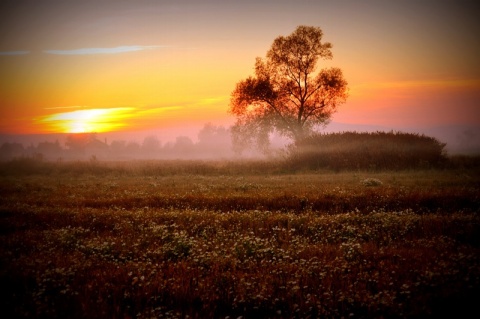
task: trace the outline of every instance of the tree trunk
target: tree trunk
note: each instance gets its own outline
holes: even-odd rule
[[[304,130],[303,125],[302,125],[298,123],[297,124],[295,128],[294,135],[295,142],[302,140],[305,136],[305,134]]]

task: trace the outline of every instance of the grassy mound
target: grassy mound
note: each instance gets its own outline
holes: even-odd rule
[[[361,133],[353,132],[342,132],[344,133],[316,134],[306,138],[291,146],[288,152],[287,162],[289,166],[296,169],[301,168],[311,169],[326,168],[337,170],[354,169],[405,169],[438,167],[446,163],[446,155],[444,150],[445,144],[432,137],[411,133],[389,132]]]

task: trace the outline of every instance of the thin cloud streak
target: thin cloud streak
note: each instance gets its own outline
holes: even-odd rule
[[[434,80],[412,81],[382,82],[368,82],[355,85],[350,88],[350,95],[356,97],[360,97],[378,95],[378,92],[383,91],[389,91],[389,97],[393,97],[392,92],[409,92],[420,91],[425,92],[435,90],[443,92],[448,90],[458,92],[462,91],[477,92],[480,88],[480,80],[476,79],[449,79],[447,80]]]
[[[167,46],[162,46],[158,45],[150,46],[145,46],[136,45],[132,46],[122,46],[107,48],[84,48],[69,50],[44,50],[43,52],[48,54],[59,55],[85,55],[106,54],[117,54],[129,52],[135,52],[147,50],[151,50],[169,47]]]
[[[44,121],[81,120],[90,120],[94,121],[101,120],[105,120],[104,116],[110,116],[114,115],[116,116],[108,119],[109,120],[114,120],[118,119],[118,114],[127,113],[134,108],[110,108],[108,109],[92,109],[80,110],[62,113],[53,114],[44,118]]]
[[[64,109],[82,109],[87,107],[84,106],[60,106],[56,107],[49,107],[43,108],[46,110]]]
[[[30,53],[30,51],[23,50],[19,50],[17,51],[0,51],[0,56],[11,56],[22,55],[26,55]]]

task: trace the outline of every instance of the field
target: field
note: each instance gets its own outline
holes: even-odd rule
[[[480,172],[478,167],[386,171],[348,170],[289,171],[268,162],[247,163],[146,161],[115,163],[89,162],[53,163],[18,161],[0,164],[1,307],[4,318],[349,318],[435,318],[441,316],[462,317],[471,312],[479,314],[480,278]]]

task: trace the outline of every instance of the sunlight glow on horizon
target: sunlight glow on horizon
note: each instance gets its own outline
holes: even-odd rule
[[[325,67],[340,67],[348,83],[349,96],[345,104],[340,105],[332,120],[337,122],[400,128],[414,126],[422,130],[425,126],[446,125],[480,125],[480,69],[477,62],[480,51],[476,32],[478,21],[474,9],[476,5],[451,1],[426,3],[415,1],[389,2],[369,0],[369,5],[352,0],[328,4],[324,1],[303,1],[301,5],[293,1],[246,1],[233,3],[217,0],[203,2],[188,0],[179,2],[140,0],[136,1],[92,2],[73,1],[60,6],[50,0],[40,6],[36,0],[26,0],[19,4],[9,1],[0,3],[0,20],[6,32],[0,43],[0,134],[32,134],[86,132],[148,131],[178,127],[197,127],[209,122],[221,125],[233,125],[234,117],[229,113],[230,95],[238,82],[254,74],[255,57],[264,58],[275,37],[288,35],[299,25],[319,26],[324,32],[323,41],[332,43],[333,60],[319,61],[317,71]]]
[[[124,119],[127,118],[129,113],[134,110],[134,108],[125,108],[95,109],[83,110],[79,110],[61,113],[57,113],[43,117],[36,122],[46,125],[51,131],[59,131],[63,133],[76,133],[99,132],[105,132],[112,131],[125,126]]]
[[[212,112],[218,112],[219,105],[225,101],[225,97],[220,97],[216,98],[212,97],[181,105],[141,107],[89,108],[85,106],[71,106],[49,107],[44,109],[49,110],[57,110],[57,113],[50,114],[34,118],[33,121],[38,130],[44,133],[86,133],[93,132],[100,133],[113,132],[121,130],[133,131],[147,129],[155,129],[175,126],[175,118],[190,118],[189,124],[198,125],[206,123],[216,118],[212,116]],[[81,108],[80,110],[68,111],[68,109]],[[60,112],[63,108],[66,112]]]

